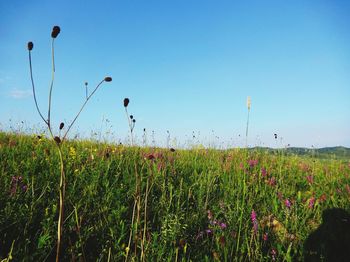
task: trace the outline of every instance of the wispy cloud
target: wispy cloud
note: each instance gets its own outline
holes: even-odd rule
[[[30,89],[24,90],[19,89],[15,88],[11,90],[9,94],[10,97],[16,99],[23,99],[31,96],[32,95],[32,91]]]

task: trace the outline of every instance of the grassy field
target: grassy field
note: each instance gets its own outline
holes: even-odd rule
[[[178,150],[118,146],[109,144],[72,140],[64,144],[63,149],[66,168],[66,192],[61,261],[122,261],[126,260],[167,261],[285,261],[331,259],[335,253],[339,261],[349,253],[350,233],[349,229],[350,193],[350,160],[320,159],[309,156],[284,155],[283,151],[268,152],[259,150],[234,149],[225,151],[206,149]],[[59,157],[52,142],[42,137],[5,133],[0,134],[0,261],[53,261],[55,252],[58,211]]]

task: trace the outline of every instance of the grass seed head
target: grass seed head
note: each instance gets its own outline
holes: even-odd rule
[[[33,48],[33,42],[29,41],[31,42],[28,42],[27,47],[30,52]]]
[[[136,121],[136,119],[132,119],[132,122],[135,123]]]
[[[130,115],[130,119],[133,119],[133,115]]]
[[[124,101],[124,107],[127,107],[129,103],[129,98],[125,98]]]
[[[249,95],[247,98],[247,105],[249,111],[251,107],[251,99]]]
[[[63,129],[64,125],[63,121],[62,123],[61,121],[59,128],[61,131]]]
[[[58,26],[54,26],[52,30],[51,36],[52,38],[56,38],[60,32],[60,27]]]
[[[108,76],[109,77],[105,77],[104,81],[109,82],[113,81],[112,80],[112,78]]]

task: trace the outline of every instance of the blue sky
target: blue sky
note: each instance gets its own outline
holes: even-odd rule
[[[32,53],[34,74],[39,104],[44,112],[47,108],[47,98],[50,79],[50,37],[52,26],[59,25],[62,32],[55,41],[56,61],[56,72],[53,99],[53,122],[57,127],[61,121],[69,123],[85,98],[84,81],[89,82],[90,89],[107,75],[113,76],[113,81],[102,86],[80,117],[74,131],[82,136],[91,137],[91,132],[112,133],[113,139],[126,140],[128,127],[123,105],[124,96],[130,98],[129,111],[137,119],[135,131],[140,141],[144,127],[150,136],[153,129],[158,144],[165,144],[168,129],[172,140],[176,138],[177,144],[186,145],[195,131],[196,139],[205,144],[244,146],[247,114],[246,99],[251,95],[252,102],[249,131],[249,145],[276,146],[289,144],[293,146],[317,147],[341,145],[350,147],[350,4],[346,1],[234,1],[192,0],[170,1],[26,1],[0,1],[0,129],[7,129],[24,121],[23,129],[43,126],[35,109],[31,89],[26,44],[29,40],[35,42]],[[274,132],[284,139],[276,143],[273,137]]]

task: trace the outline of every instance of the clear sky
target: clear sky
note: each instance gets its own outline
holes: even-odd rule
[[[51,30],[54,25],[61,26],[61,32],[55,42],[56,60],[56,78],[53,94],[53,122],[57,127],[61,121],[69,123],[85,98],[84,81],[89,82],[90,89],[107,75],[113,77],[113,81],[103,85],[90,102],[78,121],[74,131],[89,138],[92,131],[112,132],[114,139],[126,140],[128,127],[123,105],[124,96],[130,98],[129,111],[137,119],[135,131],[140,141],[144,127],[150,136],[153,129],[157,143],[165,144],[168,129],[172,140],[176,137],[177,143],[184,144],[194,135],[203,144],[211,143],[240,146],[244,145],[247,114],[246,100],[249,95],[252,101],[249,128],[249,145],[277,146],[273,133],[284,139],[277,144],[311,147],[335,146],[339,145],[350,146],[350,1],[330,1],[270,1],[170,0],[79,1],[67,0],[55,1],[1,0],[0,8],[0,129],[7,129],[24,121],[23,129],[43,126],[35,109],[32,95],[26,45],[29,40],[35,42],[32,54],[34,75],[39,103],[43,111],[47,111],[47,97],[51,74],[50,56]]]

